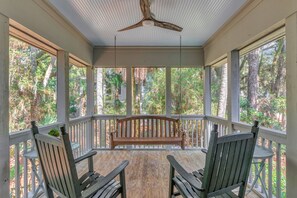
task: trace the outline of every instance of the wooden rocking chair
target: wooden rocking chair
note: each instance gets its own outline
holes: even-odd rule
[[[200,170],[189,173],[177,162],[173,156],[166,156],[170,163],[170,184],[169,197],[171,198],[180,195],[187,198],[205,197],[220,197],[224,198],[231,197],[237,197],[244,198],[250,168],[259,130],[257,121],[256,120],[252,128],[251,133],[243,133],[228,135],[222,137],[218,137],[218,131],[217,133],[218,126],[214,125],[213,131],[212,131],[208,150],[206,154],[206,161],[204,170]],[[239,187],[239,192],[236,194],[231,191]],[[174,186],[179,191],[174,193]],[[179,173],[179,175],[175,175],[175,171]]]
[[[48,197],[54,198],[54,193],[63,198],[103,198],[117,197],[120,193],[122,198],[126,198],[125,175],[125,167],[128,165],[129,161],[124,161],[116,168],[105,177],[100,175],[93,170],[93,156],[97,153],[93,151],[87,154],[74,160],[68,134],[65,130],[65,126],[61,127],[61,136],[58,138],[45,134],[40,134],[34,120],[32,123],[32,131],[41,165]],[[78,176],[75,164],[84,160],[88,158],[89,171],[78,178]],[[118,182],[113,179],[119,175],[120,177],[120,182]]]

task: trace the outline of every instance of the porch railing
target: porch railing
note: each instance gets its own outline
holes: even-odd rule
[[[260,127],[258,145],[263,146],[270,149],[274,152],[274,156],[270,159],[265,161],[265,167],[261,174],[269,197],[278,197],[276,198],[286,197],[286,133],[281,131]],[[208,131],[204,132],[209,136],[213,124],[219,124],[219,135],[224,135],[228,134],[228,121],[217,117],[206,116]],[[232,122],[231,126],[233,132],[246,132],[250,131],[252,126],[248,124],[237,122]],[[255,192],[260,196],[264,196],[264,186],[258,181],[255,186]],[[249,180],[250,185],[255,176],[255,169],[252,165],[250,177]]]
[[[77,143],[80,145],[79,148],[73,151],[74,152],[74,156],[75,158],[80,156],[86,153],[92,149],[92,143],[91,145],[92,139],[92,116],[87,116],[83,117],[77,118],[70,120],[69,125],[69,130],[68,130],[70,141],[73,142]]]
[[[11,197],[29,197],[30,192],[36,191],[36,179],[33,174],[31,168],[31,163],[23,157],[24,153],[29,152],[32,148],[31,134],[29,129],[10,134],[10,191]],[[82,155],[92,149],[109,149],[109,135],[115,128],[115,120],[125,116],[115,116],[98,115],[94,116],[87,116],[71,120],[69,123],[69,133],[71,141],[79,143],[80,147],[74,153],[75,157]],[[285,191],[285,173],[286,163],[285,159],[286,139],[286,133],[270,129],[261,128],[259,136],[259,144],[272,149],[275,153],[274,157],[266,162],[266,167],[262,174],[270,197],[284,197]],[[241,123],[233,123],[229,126],[227,120],[220,118],[201,115],[191,115],[187,116],[171,116],[181,119],[181,127],[186,133],[186,149],[197,149],[207,147],[208,141],[213,124],[218,124],[220,135],[226,135],[230,126],[233,131],[249,131],[252,126]],[[60,127],[63,123],[56,123],[51,125],[39,128],[41,132],[45,132],[51,129]],[[256,189],[260,196],[263,192],[262,184],[257,184]],[[159,148],[163,146],[147,147],[149,146],[140,147],[136,147],[142,149]],[[254,168],[249,181],[254,177]]]
[[[32,165],[28,159],[24,158],[24,154],[31,151],[33,148],[32,140],[31,142],[32,137],[30,129],[21,131],[12,133],[11,132],[9,141],[10,145],[10,196],[14,198],[15,197],[17,198],[22,197],[27,198],[30,194],[30,192],[34,192],[36,189],[36,185],[37,181],[32,171]],[[53,128],[57,128],[63,125],[60,123],[56,123],[47,126],[41,127],[40,130],[41,133],[48,131]],[[39,163],[36,160],[35,163]]]
[[[265,147],[270,149],[274,152],[274,156],[265,162],[265,167],[263,171],[261,176],[263,179],[269,197],[286,197],[286,133],[279,131],[262,127],[260,127],[258,144]],[[232,123],[232,124],[235,131],[246,131],[250,130],[251,126],[247,124],[241,123],[236,123]],[[257,191],[263,196],[264,189],[260,182],[256,184]],[[249,181],[251,182],[255,175],[255,170],[252,166],[252,173],[250,176]]]
[[[205,146],[206,142],[204,134],[205,127],[204,122],[204,115],[192,115],[190,116],[171,116],[174,118],[179,118],[181,121],[181,125],[182,129],[186,132],[186,148],[190,149],[197,148],[201,148]],[[115,120],[125,116],[113,116],[115,115],[107,116],[98,115],[93,117],[93,149],[105,149],[110,147],[109,142],[109,133],[115,130]],[[161,148],[164,146],[135,146],[135,148]]]

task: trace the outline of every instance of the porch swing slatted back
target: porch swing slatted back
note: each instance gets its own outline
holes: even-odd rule
[[[115,145],[123,144],[177,144],[183,147],[184,138],[184,134],[180,128],[180,123],[179,119],[175,119],[162,116],[132,116],[125,118],[121,119],[117,119],[116,127],[116,131],[111,134],[111,145],[113,149]]]
[[[119,120],[118,118],[117,122],[116,131],[118,131],[117,136],[118,137],[124,137],[129,138],[131,137],[138,138],[163,137],[178,137],[180,136],[179,125],[179,120],[175,119],[168,118],[154,117],[137,117],[135,118],[126,118]]]

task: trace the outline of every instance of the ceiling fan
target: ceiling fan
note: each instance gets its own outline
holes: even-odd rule
[[[156,20],[153,16],[155,15],[150,11],[151,0],[140,0],[140,5],[143,16],[143,19],[137,23],[135,24],[120,30],[117,31],[119,32],[129,30],[139,27],[144,26],[156,26],[162,28],[180,32],[184,29],[183,28],[171,23],[167,22],[160,21]]]

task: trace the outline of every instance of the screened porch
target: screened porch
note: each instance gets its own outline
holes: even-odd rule
[[[0,182],[0,197],[23,198],[44,196],[39,184],[42,177],[38,159],[31,160],[27,154],[35,150],[31,132],[31,121],[36,121],[41,133],[47,133],[65,126],[74,147],[73,152],[75,159],[93,150],[98,152],[95,158],[94,168],[105,175],[116,163],[127,158],[130,162],[127,171],[127,196],[133,198],[144,192],[143,197],[168,197],[169,164],[166,159],[166,154],[174,155],[189,172],[202,168],[206,159],[201,149],[207,149],[214,124],[218,125],[219,136],[250,131],[254,120],[260,121],[260,129],[257,144],[272,151],[273,157],[266,159],[261,174],[262,183],[259,179],[247,197],[296,197],[297,153],[296,91],[297,59],[297,3],[293,0],[277,1],[243,0],[239,2],[224,0],[219,8],[214,2],[207,7],[200,6],[194,1],[187,0],[187,3],[172,3],[173,9],[182,12],[178,21],[184,26],[184,33],[173,33],[168,30],[149,31],[145,26],[137,32],[117,32],[117,30],[129,25],[130,20],[118,22],[121,18],[118,13],[133,12],[134,8],[128,11],[125,6],[139,7],[139,0],[123,2],[96,0],[97,4],[87,3],[90,14],[79,1],[31,0],[18,1],[0,0]],[[117,120],[128,117],[145,115],[158,116],[179,119],[181,128],[185,133],[185,151],[176,145],[120,145],[112,149],[110,134],[116,130]],[[155,133],[164,129],[166,134],[168,127],[146,119],[140,119],[137,125],[142,128],[149,124]],[[185,23],[201,17],[192,8],[199,9],[201,14],[206,7],[210,13],[204,13],[207,17],[200,21],[203,28],[195,23]],[[250,188],[258,170],[252,165],[248,183]],[[153,1],[152,9],[162,8],[166,4],[166,0],[161,0],[164,4]],[[113,21],[112,25],[105,23],[107,16],[113,16],[118,19]],[[77,167],[79,174],[86,169],[86,163],[80,163]],[[91,7],[103,9],[99,14]],[[266,16],[267,10],[273,14]],[[210,29],[200,30],[207,27],[206,21]],[[125,126],[132,129],[135,125]],[[35,166],[39,177],[34,172]],[[144,183],[149,185],[143,189]],[[151,176],[147,171],[154,172]],[[218,14],[211,15],[211,11]]]

